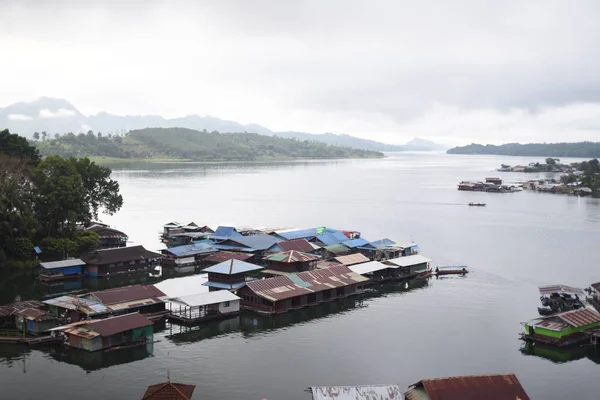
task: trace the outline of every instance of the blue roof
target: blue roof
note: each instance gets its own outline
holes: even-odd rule
[[[299,239],[303,238],[308,240],[308,239],[316,237],[321,237],[325,235],[317,235],[317,228],[312,228],[310,229],[299,230],[295,231],[278,233],[278,236],[282,237],[288,240]],[[326,228],[326,233],[339,233],[343,235],[344,234],[332,228]],[[343,239],[347,241],[347,238]]]
[[[371,245],[375,247],[380,247],[391,246],[396,245],[396,242],[388,238],[384,238],[376,241],[370,242]]]
[[[42,251],[40,247],[39,246],[35,246],[34,249],[34,251],[38,254],[42,253]]]
[[[317,236],[317,239],[327,246],[331,245],[338,244],[348,241],[348,237],[346,237],[343,233],[338,231],[339,232],[331,232],[321,235]]]
[[[230,239],[232,241],[240,244],[246,247],[251,248],[257,250],[265,250],[271,247],[275,244],[280,242],[284,240],[265,234],[259,234],[257,235],[243,236]]]
[[[234,227],[220,226],[219,226],[214,233],[213,233],[209,236],[211,240],[225,240],[233,238],[237,238],[243,236],[238,232],[236,231]]]
[[[212,246],[212,242],[211,244],[203,243],[194,243],[191,244],[169,248],[164,250],[164,252],[167,252],[177,257],[190,256],[198,254],[201,254],[215,252],[218,250]]]
[[[366,245],[367,245],[370,243],[366,240],[361,238],[359,239],[347,240],[341,243],[350,248],[354,248]]]
[[[235,250],[243,252],[252,252],[256,251],[256,249],[245,247],[241,245],[226,244],[218,243],[217,244],[213,244],[213,248],[220,250],[228,251],[231,250]]]
[[[227,261],[220,263],[210,267],[203,270],[204,272],[208,272],[226,274],[237,274],[257,270],[263,269],[263,267],[243,261],[239,260],[232,259]]]
[[[238,289],[244,286],[245,286],[246,282],[231,283],[231,284],[216,282],[206,282],[201,285],[206,286],[213,287],[221,289]]]

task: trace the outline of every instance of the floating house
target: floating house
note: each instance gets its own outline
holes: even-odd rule
[[[176,222],[171,222],[164,225],[163,230],[160,234],[161,241],[167,245],[167,247],[171,247],[180,245],[189,244],[195,241],[206,239],[213,233],[212,229],[206,225],[200,226],[193,222],[186,225],[183,225]]]
[[[71,347],[77,348],[91,352],[108,349],[116,346],[126,346],[145,343],[153,341],[153,323],[143,315],[138,313],[132,313],[98,320],[82,321],[53,329],[63,333],[67,338],[67,345]]]
[[[591,337],[584,332],[591,329],[596,328],[600,325],[600,314],[588,308],[584,308],[576,310],[570,311],[550,316],[539,318],[523,324],[525,333],[521,335],[522,339],[527,341],[538,342],[559,346],[565,346],[583,341]]]
[[[361,253],[354,253],[356,254],[352,254],[343,256],[335,257],[334,260],[343,265],[350,266],[356,264],[365,263],[371,261],[370,259]]]
[[[84,277],[85,262],[80,259],[70,259],[51,262],[45,262],[38,264],[37,268],[39,272],[38,279],[42,281],[50,281],[74,279],[78,279]]]
[[[209,237],[209,239],[215,242],[219,243],[227,240],[234,239],[242,237],[240,233],[236,231],[234,227],[224,226],[219,226]]]
[[[370,259],[380,261],[399,257],[403,255],[404,249],[398,245],[395,241],[387,238],[371,242],[367,245],[357,247],[358,251],[366,256]]]
[[[242,236],[236,237],[218,242],[222,249],[222,245],[230,245],[241,249],[245,249],[259,255],[265,253],[267,250],[283,240],[271,235],[263,234],[256,234],[258,235]]]
[[[268,269],[262,271],[263,274],[274,275],[278,275],[312,270],[316,268],[316,264],[321,258],[315,255],[294,250],[293,250],[272,254],[264,257]]]
[[[310,387],[308,390],[312,395],[313,400],[386,400],[403,400],[403,392],[399,385],[390,384],[392,385],[369,385],[347,386],[318,386]]]
[[[397,279],[401,277],[398,266],[394,265],[387,265],[381,262],[377,261],[372,261],[368,262],[351,265],[348,267],[354,272],[369,278],[370,281],[375,282],[380,282],[390,280]]]
[[[503,182],[501,178],[493,177],[488,177],[485,179],[485,183],[489,183],[495,185],[502,185],[502,181]]]
[[[218,264],[232,259],[243,261],[247,261],[253,258],[255,254],[249,253],[236,252],[226,251],[218,251],[218,252],[210,254],[207,256],[202,257],[201,264],[207,266]]]
[[[250,281],[237,292],[242,299],[242,308],[268,314],[275,314],[284,312],[342,298],[360,293],[363,287],[369,280],[346,267],[341,265],[336,267],[315,270],[260,280]]]
[[[118,230],[111,228],[108,225],[95,223],[88,227],[84,228],[84,231],[89,231],[97,233],[99,237],[99,241],[100,247],[104,249],[111,248],[125,247],[127,242],[128,238],[127,234]]]
[[[45,306],[42,302],[35,300],[27,300],[25,301],[20,301],[7,304],[3,305],[0,305],[0,327],[5,324],[11,324],[14,320],[14,313],[20,310],[28,308],[39,309]]]
[[[168,381],[164,383],[149,386],[141,400],[191,400],[195,389],[195,385],[182,384]]]
[[[342,232],[338,231],[333,231],[335,232],[330,232],[319,235],[315,237],[312,241],[320,247],[324,247],[343,243],[349,241],[348,237]]]
[[[195,266],[202,262],[204,256],[218,252],[219,251],[212,246],[212,242],[208,241],[203,241],[196,243],[163,249],[161,252],[164,257],[161,262],[162,266],[167,268],[171,267],[174,268],[180,272],[194,272]]]
[[[394,265],[399,267],[399,272],[402,277],[408,278],[415,277],[425,272],[430,269],[430,264],[431,260],[419,254],[410,255],[388,260],[383,261],[384,264],[389,265]]]
[[[498,400],[529,400],[530,398],[517,378],[514,374],[498,374],[494,375],[465,376],[433,379],[424,379],[410,386],[409,390],[404,395],[406,400],[430,400],[453,399],[475,399]]]
[[[58,324],[58,320],[56,316],[36,308],[25,308],[14,312],[16,328],[19,330],[32,334],[40,334],[49,330],[57,326]]]
[[[239,314],[240,310],[240,298],[234,294],[226,290],[218,290],[220,291],[177,297],[161,298],[170,304],[169,309],[170,313],[168,317],[169,321],[179,323],[185,325],[193,325],[210,320],[231,317]]]
[[[319,246],[309,243],[306,239],[295,239],[288,241],[282,241],[275,244],[268,249],[267,252],[276,253],[295,250],[306,253],[311,253],[315,251],[315,246],[318,250]]]
[[[163,255],[146,250],[142,245],[137,246],[110,249],[96,250],[84,258],[86,265],[86,275],[90,277],[103,277],[117,274],[132,273],[146,271],[153,269],[159,262]]]
[[[224,290],[236,290],[242,287],[249,281],[256,278],[254,275],[265,267],[260,266],[236,259],[231,259],[205,269],[203,271],[208,273],[208,281],[202,284],[208,286],[210,291]]]
[[[151,319],[160,319],[167,314],[165,303],[160,298],[166,295],[153,285],[133,285],[93,292],[79,296],[69,295],[47,300],[42,303],[49,306],[50,311],[69,322],[74,322],[86,319],[104,318],[110,315],[119,315],[128,313],[139,312]]]

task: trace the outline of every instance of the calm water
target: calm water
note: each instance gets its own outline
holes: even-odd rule
[[[583,287],[600,280],[599,260],[600,200],[526,192],[507,194],[457,192],[456,183],[463,179],[481,179],[492,174],[510,180],[526,180],[533,175],[491,172],[502,163],[517,164],[539,160],[532,158],[457,156],[437,154],[393,154],[383,160],[325,161],[243,165],[157,164],[115,166],[114,175],[120,182],[126,204],[120,213],[104,221],[128,233],[133,243],[159,250],[158,231],[164,223],[175,220],[184,223],[293,226],[302,227],[322,226],[358,230],[371,241],[384,237],[415,240],[436,265],[467,264],[473,272],[466,277],[450,277],[411,285],[389,285],[362,297],[269,318],[248,314],[183,333],[179,327],[162,326],[153,349],[97,354],[59,351],[51,348],[30,350],[12,346],[0,347],[0,398],[76,398],[85,390],[85,399],[140,399],[148,385],[170,379],[197,385],[195,397],[205,399],[309,399],[304,389],[312,385],[339,384],[398,383],[403,387],[426,377],[515,372],[531,396],[544,399],[597,398],[600,355],[584,350],[564,354],[539,348],[534,355],[525,354],[517,337],[521,322],[536,316],[539,284],[564,283]],[[168,292],[191,293],[201,289],[202,275],[164,280],[157,285]],[[40,293],[23,278],[5,283],[1,299],[8,302],[13,295]],[[488,203],[486,208],[467,207],[471,201]]]

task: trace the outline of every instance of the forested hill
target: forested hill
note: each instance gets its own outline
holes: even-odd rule
[[[70,134],[37,140],[36,145],[42,155],[60,155],[64,157],[79,156],[92,156],[118,158],[176,159],[200,161],[244,161],[285,159],[376,158],[383,157],[383,153],[328,145],[314,141],[302,141],[249,133],[224,133],[200,131],[182,128],[148,128],[129,132],[122,136],[95,134],[91,131],[86,134]]]
[[[543,143],[525,144],[513,143],[501,145],[487,145],[473,144],[465,146],[452,148],[447,151],[448,154],[493,155],[522,156],[557,157],[600,158],[600,142],[579,142],[577,143]]]

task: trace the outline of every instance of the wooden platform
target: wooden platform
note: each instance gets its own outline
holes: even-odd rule
[[[32,345],[48,343],[59,343],[61,340],[57,337],[52,337],[49,335],[44,336],[35,337],[11,336],[0,336],[0,344],[4,343],[13,344],[21,344]]]

